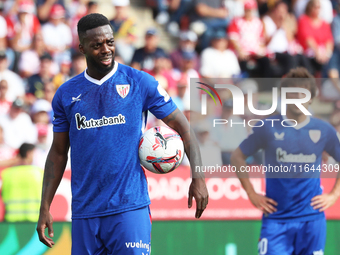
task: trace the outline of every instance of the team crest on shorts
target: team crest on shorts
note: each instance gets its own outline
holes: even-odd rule
[[[124,84],[122,85],[116,85],[116,89],[119,95],[123,98],[124,98],[128,95],[130,88],[130,84]]]
[[[309,135],[311,139],[314,143],[317,143],[320,139],[321,135],[321,131],[319,130],[309,130]]]

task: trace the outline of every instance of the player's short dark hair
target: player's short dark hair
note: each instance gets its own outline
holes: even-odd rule
[[[19,156],[24,159],[25,158],[27,157],[27,153],[31,151],[35,148],[35,145],[33,144],[28,143],[24,143],[20,146],[19,151]]]
[[[113,28],[109,21],[104,15],[97,13],[93,13],[85,16],[80,19],[77,25],[78,36],[81,43],[86,34],[87,29],[88,30],[102,26],[109,25],[113,32]]]
[[[280,87],[306,87],[311,93],[311,98],[315,98],[317,91],[317,87],[315,79],[313,75],[305,68],[301,67],[296,67],[298,68],[291,69],[284,77],[281,83]]]

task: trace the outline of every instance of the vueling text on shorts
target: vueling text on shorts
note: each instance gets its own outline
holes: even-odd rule
[[[150,244],[148,243],[143,243],[141,239],[139,242],[126,242],[125,244],[127,248],[139,248],[146,249],[147,252],[151,251],[150,250]]]

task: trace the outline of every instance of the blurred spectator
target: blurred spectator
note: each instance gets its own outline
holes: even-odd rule
[[[42,187],[43,173],[43,169],[32,165],[33,161],[33,156],[35,145],[25,143],[20,146],[19,153],[19,165],[5,169],[1,174],[2,180],[2,197],[5,204],[5,220],[8,222],[20,222],[27,221],[36,222],[39,216],[40,200]]]
[[[198,72],[194,69],[194,59],[195,55],[194,52],[190,51],[184,51],[182,54],[182,60],[179,69],[175,68],[172,70],[171,75],[174,81],[178,82],[182,79],[186,79],[186,83],[188,84],[188,88],[185,95],[184,100],[186,100],[190,103],[190,79],[193,78],[200,78],[200,76]],[[193,90],[196,92],[198,92],[198,90]]]
[[[332,23],[333,17],[333,11],[332,2],[329,0],[320,0],[320,10],[318,16],[321,19],[328,23],[328,24]],[[310,0],[297,0],[294,6],[294,12],[297,18],[300,18],[306,11],[307,5],[309,1]]]
[[[69,15],[69,18],[72,19],[78,16],[83,16],[86,14],[87,10],[87,5],[89,1],[87,0],[86,1],[80,0],[70,0],[72,1],[67,1],[65,8],[67,11]]]
[[[71,69],[71,60],[69,56],[65,56],[60,65],[60,72],[54,76],[53,81],[54,85],[56,89],[60,87],[63,83],[70,79]]]
[[[327,63],[332,55],[333,49],[333,39],[330,25],[326,23],[326,22],[319,18],[320,6],[320,0],[310,0],[307,5],[305,14],[300,17],[298,24],[298,28],[297,37],[299,42],[303,48],[305,53],[310,60],[313,70],[313,74],[322,70],[322,66]]]
[[[88,14],[94,13],[98,12],[98,3],[94,1],[89,1],[85,4],[86,1],[73,0],[70,4],[70,6],[68,10],[70,14],[70,25],[72,36],[72,50],[77,51],[78,51],[79,40],[77,30],[77,26],[78,22],[81,18],[82,17]]]
[[[34,102],[35,100],[36,99],[43,98],[44,94],[43,93],[44,85],[49,82],[53,80],[53,76],[51,73],[52,57],[47,53],[40,57],[40,68],[39,73],[35,74],[28,78],[27,85],[27,95],[26,95],[30,102]]]
[[[110,22],[113,28],[115,41],[116,52],[123,60],[125,64],[130,64],[135,49],[133,45],[137,38],[136,35],[136,25],[134,19],[128,15],[129,8],[130,4],[129,0],[112,0],[112,2],[115,7],[115,16]]]
[[[51,115],[52,110],[51,103],[46,100],[42,99],[38,99],[32,106],[31,111],[32,120],[34,124],[46,124],[46,125],[51,123]]]
[[[45,124],[36,124],[38,136],[36,146],[33,157],[33,165],[37,166],[43,169],[45,165],[46,160],[52,140],[51,142],[48,138],[49,131],[51,128],[49,125]]]
[[[157,4],[157,12],[158,12],[156,17],[155,20],[158,24],[163,25],[164,25],[169,22],[169,18],[170,18],[168,11],[167,12],[168,7],[167,2],[169,1],[163,0],[156,0]]]
[[[6,53],[5,51],[0,51],[0,80],[6,80],[8,84],[8,90],[6,96],[7,100],[12,102],[18,97],[24,97],[25,93],[25,87],[23,82],[19,75],[18,75],[14,72],[8,69],[8,63]]]
[[[169,2],[170,20],[170,21],[167,27],[168,32],[174,36],[178,36],[180,30],[184,30],[188,29],[188,24],[184,24],[183,20],[188,20],[188,15],[193,8],[194,2],[193,0],[170,0]]]
[[[237,58],[234,52],[228,49],[228,40],[224,31],[219,31],[215,33],[211,42],[211,47],[206,48],[201,54],[201,67],[200,72],[203,77],[208,78],[230,78],[234,76],[239,75],[241,71]]]
[[[269,14],[263,17],[263,21],[264,27],[266,44],[268,53],[273,55],[273,59],[275,59],[276,65],[276,71],[272,73],[276,77],[281,77],[288,72],[288,71],[296,66],[295,58],[290,54],[295,49],[290,49],[296,45],[292,38],[288,38],[291,29],[285,22],[288,17],[288,5],[282,1],[277,1],[273,7],[270,11]]]
[[[88,1],[86,5],[87,9],[87,14],[96,13],[98,13],[98,2],[96,1]]]
[[[188,85],[187,83],[187,79],[184,77],[178,81],[177,86],[176,96],[173,96],[172,99],[177,106],[179,110],[183,111],[186,109],[191,108],[186,106],[187,102],[185,99],[185,97]]]
[[[206,120],[202,120],[194,126],[194,128],[197,138],[202,158],[202,166],[215,166],[217,165],[222,166],[221,150],[217,143],[213,140],[211,136],[215,131],[213,132],[210,131],[210,127],[207,121]]]
[[[13,103],[8,114],[0,116],[0,126],[3,127],[5,143],[15,149],[19,148],[22,143],[27,142],[31,143],[35,143],[37,138],[36,135],[36,131],[32,123],[31,119],[29,115],[23,111],[24,103],[23,99],[16,99]]]
[[[16,155],[16,151],[11,147],[7,144],[5,143],[4,136],[4,132],[2,127],[0,124],[0,160],[3,164],[3,161],[13,159]],[[2,171],[2,165],[0,168]]]
[[[243,18],[237,18],[233,20],[228,29],[230,40],[233,48],[237,54],[242,72],[247,72],[250,76],[261,77],[271,77],[271,72],[269,60],[266,56],[266,50],[265,45],[263,23],[254,13],[257,9],[257,4],[255,0],[246,0],[244,3],[245,14]]]
[[[197,41],[197,36],[193,31],[187,30],[189,31],[184,31],[180,33],[178,48],[170,54],[170,58],[172,62],[173,68],[175,68],[179,69],[182,61],[183,59],[183,52],[190,52],[188,51],[194,52],[194,60],[193,58],[194,64],[194,69],[197,70],[199,69],[199,58],[195,50],[196,45]]]
[[[38,18],[34,14],[34,3],[29,0],[24,0],[19,2],[18,10],[17,14],[8,15],[6,19],[7,21],[8,35],[10,46],[13,50],[17,52],[21,52],[29,49],[33,40],[34,35],[40,31],[40,24]]]
[[[59,64],[65,55],[70,55],[69,49],[72,43],[72,35],[70,27],[62,22],[65,17],[65,9],[60,5],[55,4],[51,9],[49,17],[49,21],[42,26],[42,33],[47,50],[52,56],[55,61]]]
[[[47,22],[53,6],[56,4],[61,5],[65,10],[65,5],[64,0],[37,0],[37,4],[36,2],[37,8],[37,12],[39,20],[43,23]]]
[[[243,0],[226,0],[225,3],[226,6],[228,10],[228,15],[229,19],[239,18],[244,16],[244,7]]]
[[[45,54],[47,53],[43,38],[41,33],[37,33],[33,38],[31,49],[22,52],[19,62],[18,67],[20,73],[22,77],[26,78],[30,76],[39,72],[40,66],[40,57]]]
[[[200,35],[199,31],[196,31],[195,26],[197,26],[197,21],[202,22],[205,26],[205,30],[200,39],[200,47],[203,51],[203,49],[209,46],[212,37],[215,32],[219,30],[225,30],[229,22],[228,15],[228,11],[224,4],[224,0],[194,0],[195,6],[196,16],[193,21],[192,27],[193,31]]]
[[[5,19],[1,14],[0,16],[0,50],[5,50],[6,48],[6,38],[8,33],[7,30],[7,24]]]
[[[192,78],[196,78],[197,81],[200,77],[199,73],[194,69],[193,70],[194,64],[194,56],[195,56],[194,52],[188,51],[190,52],[183,52],[183,58],[179,69],[173,69],[172,71],[172,75],[173,79],[177,82],[183,79],[186,80],[186,83],[188,86],[183,99],[186,103],[185,106],[192,110],[198,110],[200,107],[200,101],[195,99],[199,99],[199,91],[200,90],[196,89],[191,90],[190,87],[192,85],[191,80]],[[192,101],[191,98],[195,98]],[[195,83],[194,86],[196,85]]]
[[[47,100],[51,104],[55,93],[56,91],[55,84],[52,82],[48,82],[50,83],[46,83],[43,90],[44,94],[44,95],[43,99]]]
[[[230,164],[230,158],[231,154],[240,144],[248,135],[247,128],[240,124],[231,124],[234,123],[243,123],[244,120],[237,116],[232,116],[233,108],[233,99],[229,99],[224,101],[221,115],[220,119],[228,121],[224,124],[220,124],[215,127],[212,133],[213,139],[217,141],[222,152],[222,157],[223,165],[226,165]]]
[[[42,153],[46,154],[45,156],[44,154],[44,159],[46,159],[46,157],[48,151],[47,150],[52,143],[53,137],[53,126],[51,122],[53,113],[52,110],[51,104],[49,101],[42,99],[38,99],[33,105],[31,109],[31,115],[33,123],[34,124],[37,136],[37,143],[39,143],[39,150],[37,153],[41,154]],[[44,164],[43,163],[45,162],[40,162],[39,166]]]
[[[251,93],[252,100],[252,104],[254,108],[259,110],[264,109],[268,109],[271,107],[266,104],[264,105],[259,103],[258,96],[259,87],[258,82],[262,82],[262,79],[257,79],[257,80],[247,78],[249,79],[241,79],[236,85],[241,89],[244,96],[244,115],[241,117],[247,121],[251,119],[255,119],[259,117],[259,116],[254,114],[249,110],[248,103],[248,97],[251,95],[248,93]],[[271,79],[271,82],[275,84],[276,81],[279,81],[279,79]],[[246,126],[250,133],[252,128],[248,125]],[[228,103],[226,103],[227,107]]]
[[[154,66],[152,70],[151,71],[147,70],[145,71],[151,75],[158,81],[162,88],[163,88],[168,91],[169,87],[169,83],[167,77],[166,78],[164,74],[167,70],[166,69],[166,65],[167,57],[163,53],[159,52],[155,54],[154,59]]]
[[[200,78],[200,76],[198,72],[194,69],[194,63],[195,53],[192,51],[184,51],[182,54],[182,60],[178,69],[176,68],[172,70],[172,78],[177,82],[181,79],[185,78],[187,80],[187,84],[190,84],[190,79],[193,78]],[[189,95],[189,90],[187,94]]]
[[[325,81],[323,85],[322,86],[322,96],[325,98],[333,100],[339,100],[340,98],[340,84],[339,80],[340,64],[340,9],[340,5],[338,5],[337,8],[337,15],[334,17],[332,25],[332,32],[334,40],[334,50],[331,58],[328,64],[326,69],[328,77],[331,79],[326,81]]]
[[[8,90],[8,84],[6,80],[1,80],[0,83],[0,116],[8,113],[10,108],[12,104],[12,102],[11,102],[6,99],[6,95]]]
[[[78,52],[72,56],[72,64],[71,73],[71,77],[73,77],[85,71],[86,67],[87,67],[86,62],[85,56],[82,53]]]
[[[152,70],[154,66],[155,55],[157,54],[161,54],[165,55],[165,51],[162,48],[158,47],[157,48],[159,39],[157,34],[157,30],[155,28],[151,28],[146,31],[145,38],[145,46],[135,51],[131,62],[131,67],[132,67],[138,70]]]

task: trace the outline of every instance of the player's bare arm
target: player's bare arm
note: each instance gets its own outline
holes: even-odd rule
[[[255,192],[255,191],[252,184],[249,179],[249,174],[246,172],[240,172],[239,170],[242,166],[246,166],[246,160],[247,156],[243,154],[243,153],[240,148],[238,148],[232,153],[231,158],[231,164],[237,168],[236,172],[239,179],[250,200],[254,206],[265,213],[265,214],[272,213],[276,212],[278,210],[274,207],[277,206],[277,202],[265,196],[263,196]]]
[[[182,112],[178,108],[166,117],[162,119],[167,125],[177,131],[181,136],[183,140],[185,151],[189,159],[193,177],[192,182],[190,186],[189,191],[188,207],[191,209],[193,196],[195,198],[196,204],[196,212],[195,217],[200,218],[208,203],[208,193],[205,182],[204,176],[197,176],[197,173],[193,172],[196,166],[201,166],[202,162],[199,147],[196,139],[193,132],[190,131],[190,126],[188,121]]]
[[[53,198],[62,178],[66,165],[67,161],[67,157],[69,146],[69,136],[68,132],[63,132],[59,133],[54,133],[54,137],[52,145],[47,158],[45,166],[43,184],[42,195],[39,218],[37,226],[37,230],[39,237],[40,241],[47,246],[51,248],[54,244],[53,240],[45,235],[45,229],[48,228],[48,233],[50,237],[53,237],[53,220],[52,216],[49,211]]]
[[[313,197],[311,201],[311,205],[315,210],[319,209],[320,212],[324,211],[330,207],[334,205],[334,204],[340,196],[340,174],[338,174],[336,181],[332,190],[330,193],[327,193],[323,194]]]

